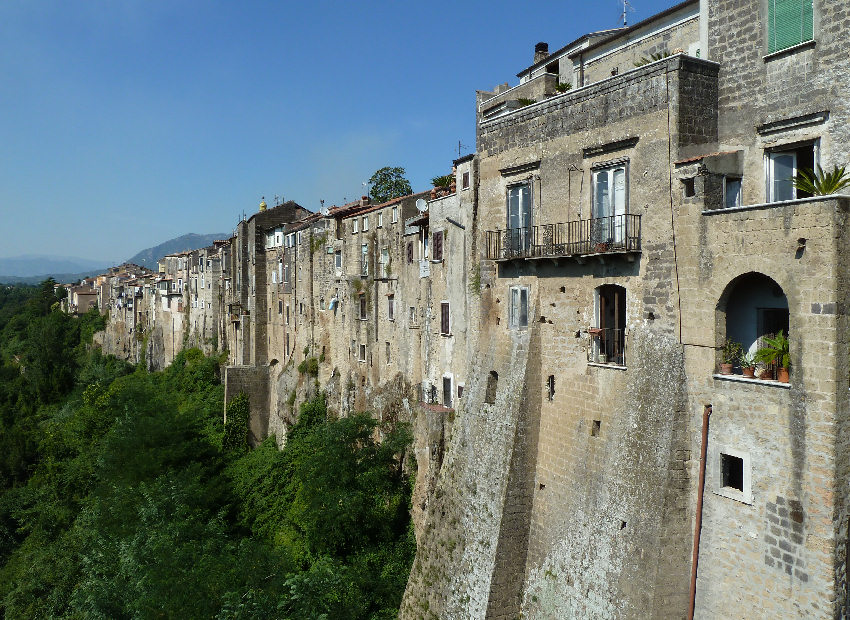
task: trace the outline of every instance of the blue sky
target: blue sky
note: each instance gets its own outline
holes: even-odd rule
[[[0,4],[0,231],[4,232],[0,256],[40,253],[120,262],[144,248],[182,234],[232,231],[241,212],[253,213],[262,195],[270,203],[277,194],[316,211],[322,198],[330,206],[364,193],[362,182],[383,165],[404,166],[415,191],[429,188],[430,177],[448,173],[460,139],[468,153],[474,148],[474,92],[504,82],[517,83],[516,73],[531,63],[535,42],[547,41],[553,51],[585,32],[617,26],[620,9],[616,0],[541,2],[311,2],[155,0],[78,1],[3,0]],[[634,23],[675,4],[671,1],[636,0],[628,22]]]

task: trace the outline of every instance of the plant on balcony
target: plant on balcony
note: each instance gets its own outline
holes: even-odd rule
[[[832,171],[826,172],[818,164],[816,173],[813,169],[805,169],[800,171],[792,180],[794,186],[797,190],[817,196],[823,196],[837,193],[850,185],[850,176],[845,170],[845,166],[840,167],[834,166]]]
[[[759,349],[755,355],[755,359],[768,365],[777,365],[777,380],[788,383],[789,379],[788,370],[790,366],[790,359],[789,342],[783,331],[781,330],[774,338],[763,336],[763,341],[767,346]]]
[[[633,63],[635,67],[643,66],[670,56],[671,55],[669,51],[663,51],[665,52],[653,53],[648,57],[643,57],[639,60]]]
[[[441,188],[445,189],[449,188],[451,184],[454,179],[454,175],[450,174],[449,175],[437,176],[431,179],[432,184],[436,188]]]
[[[755,354],[747,352],[742,355],[740,359],[740,363],[742,368],[742,375],[746,378],[755,378],[755,367],[756,363]]]
[[[722,349],[722,361],[720,365],[720,373],[726,375],[732,374],[733,367],[740,362],[743,354],[743,348],[740,343],[727,338]]]
[[[572,89],[572,84],[569,82],[561,82],[559,81],[556,87],[556,89],[559,93],[563,93],[568,91]]]
[[[536,103],[536,99],[522,98],[518,98],[517,101],[520,107],[523,107]]]

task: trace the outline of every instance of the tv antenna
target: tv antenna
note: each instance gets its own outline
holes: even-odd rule
[[[320,213],[323,217],[327,217],[329,214],[329,209],[325,207],[324,203],[325,203],[324,199],[320,199]]]
[[[620,16],[622,23],[623,27],[627,27],[627,16],[628,12],[635,12],[635,10],[629,1],[630,0],[618,0],[618,4],[622,4],[622,10]]]
[[[459,139],[457,145],[457,150],[458,158],[460,158],[462,153],[462,149],[466,149],[470,148],[467,145],[463,145],[461,141]]]

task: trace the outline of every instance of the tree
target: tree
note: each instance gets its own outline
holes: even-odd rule
[[[376,203],[382,203],[395,198],[408,195],[412,193],[411,185],[405,177],[405,172],[404,168],[398,167],[383,167],[375,172],[369,180],[371,188],[370,193],[371,200]]]

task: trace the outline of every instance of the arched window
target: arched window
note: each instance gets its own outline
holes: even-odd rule
[[[753,353],[763,346],[763,336],[775,336],[781,330],[787,335],[789,330],[789,308],[787,298],[781,287],[772,279],[764,274],[752,272],[737,277],[728,284],[717,305],[717,347],[722,347],[726,339],[741,343],[744,353]]]

